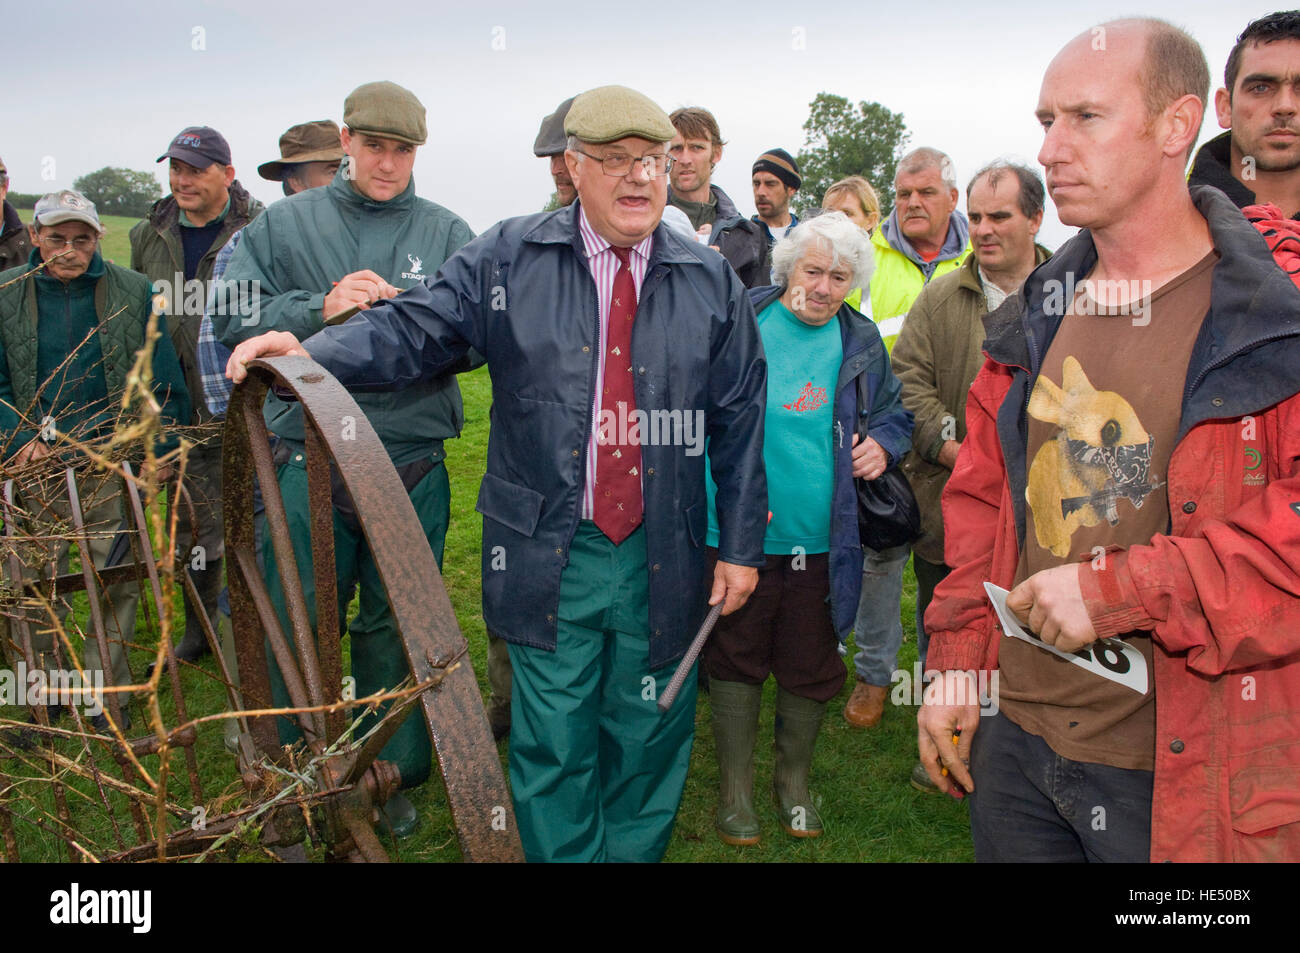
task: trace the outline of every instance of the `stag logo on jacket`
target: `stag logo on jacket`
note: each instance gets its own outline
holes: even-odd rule
[[[1162,482],[1149,474],[1154,439],[1143,427],[1131,405],[1116,392],[1095,390],[1075,357],[1067,356],[1063,363],[1063,386],[1057,386],[1044,375],[1039,376],[1028,406],[1030,417],[1060,427],[1055,437],[1041,444],[1030,467],[1025,497],[1033,512],[1036,537],[1039,545],[1060,559],[1069,555],[1071,535],[1081,526],[1095,526],[1104,519],[1113,526],[1120,522],[1119,501],[1126,500],[1137,510]]]
[[[825,388],[816,387],[810,382],[805,384],[797,398],[793,402],[784,404],[783,408],[796,412],[809,412],[817,409],[827,403],[827,396]]]
[[[423,280],[427,276],[422,273],[422,259],[408,252],[407,257],[413,271],[402,273],[402,278],[407,279]]]

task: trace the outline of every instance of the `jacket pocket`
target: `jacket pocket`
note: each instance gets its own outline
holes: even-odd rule
[[[532,537],[536,529],[545,500],[543,495],[531,489],[508,482],[487,472],[483,478],[475,509],[483,515],[500,523],[526,537]]]
[[[689,507],[684,511],[684,515],[691,540],[695,547],[699,548],[704,546],[706,541],[708,521],[707,516],[707,502],[700,502]]]

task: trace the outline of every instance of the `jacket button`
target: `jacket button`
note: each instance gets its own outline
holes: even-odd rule
[[[561,555],[564,553],[563,552],[562,548],[557,547],[555,551],[556,555]]]
[[[1183,741],[1175,738],[1170,745],[1170,749],[1173,753],[1178,754],[1183,752],[1185,746]]]
[[[1188,501],[1183,504],[1182,511],[1188,514],[1194,513],[1197,508],[1197,504],[1193,501]]]
[[[661,567],[660,568],[660,564],[654,564],[652,567],[652,571],[655,572],[659,572]]]
[[[645,374],[646,370],[644,366],[640,366],[638,370],[638,374],[643,375]]]
[[[651,467],[647,469],[647,475],[654,475],[656,470],[652,467]]]
[[[580,451],[578,449],[574,449],[573,451],[572,449],[572,455],[573,457],[577,457],[580,455]]]
[[[1224,402],[1221,397],[1216,397],[1211,400],[1212,405],[1216,407],[1222,406]]]
[[[590,346],[583,345],[582,349],[582,353],[589,353],[590,349]]]
[[[551,614],[547,614],[546,619],[548,623],[554,622],[554,616]]]

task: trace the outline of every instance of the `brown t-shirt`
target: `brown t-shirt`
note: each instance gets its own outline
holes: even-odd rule
[[[1140,287],[1119,296],[1101,286],[1092,297],[1083,287],[1074,298],[1044,360],[1028,406],[1026,538],[1016,576],[1017,584],[1038,571],[1095,557],[1107,547],[1143,544],[1168,530],[1167,466],[1177,434],[1190,354],[1209,306],[1215,251],[1153,293]],[[1000,652],[1000,709],[1024,730],[1042,737],[1057,754],[1073,760],[1148,771],[1154,767],[1154,684],[1144,695],[1094,674],[1019,639],[1004,639]],[[1122,637],[1145,656],[1150,680],[1152,651],[1149,632],[1132,632]],[[1109,302],[1132,298],[1132,305],[1107,308]]]

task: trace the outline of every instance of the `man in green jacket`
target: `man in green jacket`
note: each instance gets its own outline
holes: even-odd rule
[[[232,348],[245,339],[271,330],[287,331],[304,340],[323,328],[326,321],[355,307],[364,308],[433,277],[445,259],[474,238],[465,222],[445,208],[416,196],[412,173],[417,147],[426,141],[425,109],[410,91],[389,82],[375,82],[358,87],[345,99],[342,141],[347,160],[330,185],[280,200],[246,229],[225,273],[226,280],[261,288],[255,316],[214,315],[214,330],[219,341]],[[441,562],[449,517],[450,494],[442,441],[458,436],[464,419],[455,377],[446,376],[395,392],[353,394],[380,438],[408,491],[434,555]],[[335,546],[341,619],[359,583],[361,610],[349,626],[357,698],[397,684],[410,672],[375,564],[344,491],[335,493]],[[270,396],[265,411],[269,428],[280,437],[278,476],[309,611],[315,612],[302,407]],[[408,718],[379,756],[398,765],[405,789],[420,784],[429,776],[431,743],[422,720]],[[414,828],[415,816],[406,798],[397,795],[385,805],[390,825],[400,833]],[[265,569],[277,610],[288,627],[273,546],[264,546]],[[293,737],[282,720],[282,739]]]
[[[68,190],[44,196],[36,206],[30,234],[34,250],[26,263],[0,273],[0,440],[7,471],[20,474],[19,509],[26,513],[30,542],[15,547],[27,575],[33,577],[51,559],[67,572],[69,499],[61,477],[35,471],[34,462],[51,456],[62,434],[86,442],[112,433],[137,351],[142,347],[154,305],[150,282],[129,270],[104,262],[97,247],[103,231],[94,205],[79,193]],[[93,563],[105,567],[122,514],[120,479],[86,472],[78,482]],[[105,587],[104,616],[114,685],[131,683],[122,643],[133,638],[138,591],[134,582]],[[153,389],[168,423],[188,423],[191,408],[183,376],[168,335],[162,334],[155,343],[152,362]],[[44,612],[28,614],[38,666],[52,665],[53,637]],[[89,673],[103,671],[98,644],[87,638],[82,662]],[[0,618],[0,641],[9,642],[8,624]],[[174,438],[160,442],[159,453],[175,447]],[[102,713],[92,720],[102,727]]]
[[[941,497],[966,432],[965,397],[983,362],[984,317],[1017,291],[1031,271],[1050,256],[1050,251],[1034,242],[1043,218],[1045,190],[1038,173],[1024,166],[995,161],[975,174],[967,188],[967,206],[973,252],[959,268],[926,284],[909,311],[892,353],[893,368],[903,385],[903,403],[915,416],[912,450],[901,464],[916,496],[922,517],[922,535],[912,545],[917,588],[916,612],[919,671],[923,672],[929,641],[922,622],[937,583],[951,571],[944,561],[944,534]],[[925,791],[937,791],[919,761],[912,773],[912,786]]]
[[[201,375],[196,354],[198,336],[216,255],[232,234],[246,225],[264,209],[236,180],[228,142],[215,128],[194,126],[181,131],[158,161],[169,160],[170,194],[154,203],[148,216],[130,230],[131,268],[147,276],[162,298],[172,339],[193,401],[193,424],[210,425],[212,418],[204,403]],[[182,505],[176,558],[187,567],[203,605],[193,606],[187,592],[185,637],[175,650],[178,658],[193,662],[210,651],[197,613],[205,612],[215,632],[217,621],[217,601],[221,586],[224,539],[221,505],[221,448],[219,428],[206,427],[201,442],[190,451],[186,467],[186,488],[193,504],[194,526],[190,526],[190,508]]]

